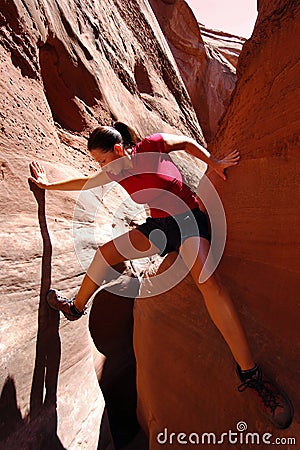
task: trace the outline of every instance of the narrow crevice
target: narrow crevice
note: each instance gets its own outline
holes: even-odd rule
[[[103,448],[103,427],[108,428],[107,419],[109,424],[109,430],[112,436],[114,444],[116,450],[126,449],[141,431],[136,415],[137,401],[136,374],[136,363],[133,345],[133,313],[134,299],[126,296],[127,289],[131,294],[135,291],[138,295],[139,283],[136,277],[128,278],[128,285],[122,296],[103,289],[96,296],[91,309],[89,326],[92,338],[98,350],[107,357],[100,382],[100,387],[106,403],[105,415],[101,427],[98,449]],[[122,271],[122,267],[114,267],[117,271]]]

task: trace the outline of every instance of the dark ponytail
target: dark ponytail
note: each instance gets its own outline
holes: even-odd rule
[[[118,122],[114,122],[112,127],[108,126],[101,126],[95,129],[91,134],[88,140],[88,148],[90,151],[94,149],[100,149],[105,152],[112,151],[115,144],[121,143],[126,149],[133,146],[140,140],[135,132],[135,131],[122,122],[116,121]]]
[[[113,123],[113,128],[115,129],[121,134],[122,138],[122,142],[125,148],[128,148],[135,145],[139,140],[135,131],[127,125],[122,122],[117,121]]]

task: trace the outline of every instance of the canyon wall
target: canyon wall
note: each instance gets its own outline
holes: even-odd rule
[[[208,29],[198,23],[191,9],[184,0],[150,0],[151,5],[171,49],[191,99],[206,140],[211,141],[217,131],[221,117],[227,109],[236,81],[236,69],[237,59],[245,39],[215,30]]]
[[[1,165],[0,184],[1,218],[1,350],[0,445],[6,449],[94,449],[121,447],[132,438],[138,427],[133,411],[137,400],[139,421],[150,440],[150,450],[158,448],[157,434],[168,428],[168,432],[226,432],[242,420],[247,422],[249,431],[270,432],[275,437],[296,436],[299,431],[299,399],[297,381],[299,377],[298,322],[299,234],[297,224],[297,200],[299,195],[298,118],[298,61],[299,7],[297,1],[259,0],[259,17],[252,37],[244,46],[237,68],[238,81],[235,95],[209,148],[216,156],[237,147],[242,157],[239,167],[228,171],[227,183],[214,181],[225,206],[229,237],[219,271],[242,316],[256,357],[292,398],[296,413],[292,428],[281,432],[273,429],[261,416],[247,394],[238,393],[233,360],[225,344],[209,319],[200,294],[179,264],[176,275],[182,282],[158,296],[137,299],[134,308],[134,346],[137,368],[132,349],[133,298],[121,296],[134,285],[136,290],[143,272],[162,273],[168,269],[175,255],[126,264],[119,267],[111,284],[120,288],[120,295],[112,294],[107,283],[98,293],[88,315],[79,322],[70,323],[46,306],[45,294],[51,285],[69,295],[74,295],[97,245],[130,228],[133,221],[143,221],[146,213],[115,186],[83,193],[43,192],[28,184],[29,162],[34,159],[44,163],[50,180],[92,174],[97,168],[86,152],[86,139],[90,130],[98,123],[110,124],[115,119],[126,121],[141,135],[157,131],[186,133],[205,143],[196,115],[171,51],[147,1],[67,1],[60,5],[52,0],[39,2],[14,0],[2,2],[0,16],[1,63],[0,68]],[[193,42],[196,49],[187,54],[186,73],[191,81],[189,89],[197,97],[209,59],[206,41],[216,53],[218,70],[233,64],[235,56],[212,42],[214,32],[201,32],[188,7],[178,0],[186,28],[198,36]],[[196,186],[203,166],[178,154],[176,159],[190,182]],[[206,134],[211,140],[208,103],[204,98],[202,122]],[[142,293],[156,289],[154,277],[143,279]],[[147,442],[142,438],[134,444],[138,450],[147,449]],[[174,2],[167,0],[166,13],[174,11]],[[220,81],[222,87],[231,76],[231,68]],[[137,390],[132,382],[136,370]],[[103,394],[109,402],[105,408]]]
[[[299,436],[299,413],[300,401],[298,383],[300,373],[299,354],[299,195],[300,158],[299,149],[299,42],[295,37],[299,35],[300,7],[297,1],[267,1],[260,0],[258,17],[252,37],[244,45],[237,68],[238,79],[235,94],[223,119],[218,133],[209,148],[217,157],[236,147],[242,155],[239,166],[228,170],[228,178],[226,182],[211,176],[224,205],[228,227],[227,244],[218,272],[237,307],[247,331],[252,351],[263,368],[288,394],[294,404],[295,414],[293,423],[287,431],[276,430],[263,416],[248,392],[237,392],[238,380],[233,359],[221,336],[210,321],[201,296],[188,275],[176,287],[156,297],[138,299],[135,305],[135,326],[134,341],[137,359],[138,407],[140,421],[150,434],[151,449],[165,448],[179,448],[178,433],[181,441],[187,440],[190,433],[215,433],[218,438],[229,429],[236,433],[238,421],[245,421],[249,432],[272,433],[272,439]],[[168,255],[154,275],[166,272],[176,255]],[[143,290],[155,292],[158,280],[155,275],[152,282],[145,279]],[[241,449],[249,448],[245,441],[236,446]],[[221,448],[233,448],[227,440]],[[189,440],[185,448],[195,448]],[[250,448],[263,448],[253,443]],[[295,448],[286,443],[286,448]]]
[[[76,449],[113,448],[106,414],[101,424],[104,402],[94,370],[94,365],[107,397],[123,379],[132,385],[135,367],[132,349],[132,300],[111,312],[107,306],[115,298],[100,292],[89,316],[76,323],[69,323],[56,312],[49,309],[45,301],[45,295],[50,286],[61,289],[65,295],[74,295],[97,245],[112,239],[112,230],[118,234],[129,229],[133,218],[143,220],[145,212],[116,187],[102,188],[80,194],[72,192],[43,192],[28,183],[30,161],[36,160],[45,165],[50,181],[91,174],[96,170],[96,165],[86,153],[86,139],[91,129],[99,123],[110,125],[114,119],[123,120],[142,134],[159,131],[187,133],[204,142],[193,108],[172,56],[148,3],[142,0],[126,3],[119,1],[45,1],[1,1],[0,22],[1,61],[0,70],[1,163],[0,186],[1,218],[1,402],[1,445],[6,449]],[[108,337],[99,316],[105,317],[112,330]],[[120,429],[123,444],[135,430],[129,428],[126,433]],[[125,405],[119,408],[119,425],[127,412]],[[115,346],[107,343],[116,330]],[[103,364],[108,359],[106,375],[102,377]],[[114,315],[114,325],[103,309]],[[124,364],[124,344],[129,357]],[[88,322],[97,347],[93,344],[88,327]],[[130,402],[135,402],[133,388]],[[122,326],[124,334],[116,332]]]

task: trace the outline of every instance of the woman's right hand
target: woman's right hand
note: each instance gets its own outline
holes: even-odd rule
[[[49,184],[44,167],[34,160],[30,165],[31,171],[32,169],[33,177],[28,178],[33,182],[40,188],[43,189],[48,189],[46,188],[50,185]]]
[[[225,181],[226,181],[226,177],[225,170],[230,167],[238,164],[240,159],[240,154],[238,150],[234,150],[225,155],[224,158],[220,159],[220,160],[210,157],[211,162],[212,162],[211,166],[214,171]]]

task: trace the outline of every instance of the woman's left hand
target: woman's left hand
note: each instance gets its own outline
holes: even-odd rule
[[[229,167],[237,165],[239,162],[240,156],[239,151],[235,150],[226,155],[223,159],[219,160],[216,159],[211,157],[210,158],[212,162],[211,166],[214,171],[224,180],[228,179],[226,178],[225,169]]]

